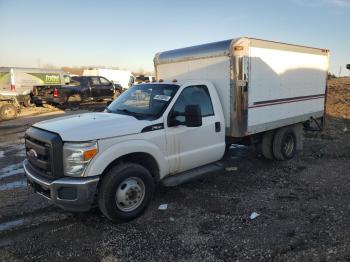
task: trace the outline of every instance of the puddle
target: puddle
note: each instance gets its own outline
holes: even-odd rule
[[[9,222],[0,223],[0,232],[3,231],[8,230],[17,226],[22,225],[25,223],[25,219],[15,219],[17,220],[7,221]]]
[[[16,181],[3,184],[0,185],[0,191],[2,191],[14,189],[19,188],[23,188],[27,186],[27,182],[24,178],[23,180],[20,180]]]
[[[23,168],[23,164],[22,163],[18,163],[16,164],[10,165],[1,169],[0,170],[0,179],[3,178],[19,174],[23,174],[24,172]]]
[[[0,152],[0,158],[3,158],[7,156],[26,156],[25,152],[25,148],[24,144],[15,144],[17,145],[12,145],[8,147],[1,151]]]

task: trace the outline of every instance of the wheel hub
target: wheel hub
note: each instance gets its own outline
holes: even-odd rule
[[[292,135],[288,135],[285,140],[284,143],[283,147],[284,153],[287,157],[288,156],[293,152],[294,148],[294,137],[293,139]]]
[[[136,209],[142,202],[144,198],[145,194],[145,186],[143,181],[139,178],[135,177],[131,177],[126,179],[122,182],[119,185],[117,189],[115,198],[117,207],[121,210],[125,212],[130,212]]]

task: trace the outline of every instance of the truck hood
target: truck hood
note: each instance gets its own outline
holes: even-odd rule
[[[141,132],[143,128],[152,124],[152,121],[142,120],[138,120],[132,116],[109,113],[86,113],[75,115],[62,117],[40,122],[33,125],[35,127],[53,132],[59,134],[63,141],[86,141],[133,134]]]

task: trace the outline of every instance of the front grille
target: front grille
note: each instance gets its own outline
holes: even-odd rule
[[[26,152],[27,158],[29,162],[33,167],[46,174],[50,176],[52,175],[51,171],[50,158],[50,144],[36,139],[31,137],[27,136],[25,142]]]
[[[57,178],[63,176],[62,148],[63,144],[61,139],[59,135],[54,133],[32,127],[27,130],[25,137],[25,141],[26,155],[29,163],[34,170],[42,176],[52,179]]]

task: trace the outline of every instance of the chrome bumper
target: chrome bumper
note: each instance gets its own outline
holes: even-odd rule
[[[94,202],[98,183],[100,178],[98,177],[74,178],[66,177],[51,181],[40,176],[33,170],[28,162],[28,160],[24,160],[23,165],[28,184],[31,186],[35,193],[37,193],[50,200],[56,205],[66,210],[71,211],[85,211],[89,210],[92,206]]]

